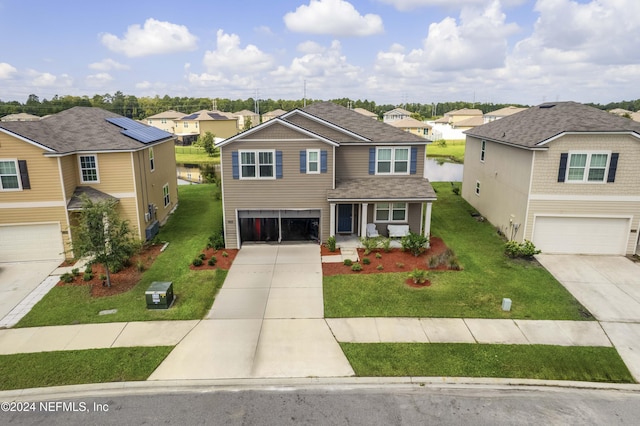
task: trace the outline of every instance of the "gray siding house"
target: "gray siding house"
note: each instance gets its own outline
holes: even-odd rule
[[[431,209],[437,195],[424,175],[424,160],[428,141],[330,102],[320,102],[290,112],[216,144],[221,150],[224,227],[226,248],[239,248],[245,242],[317,241],[324,242],[331,236],[342,235],[366,236],[367,224],[374,224],[380,235],[387,235],[387,225],[406,225],[415,233],[430,234]]]

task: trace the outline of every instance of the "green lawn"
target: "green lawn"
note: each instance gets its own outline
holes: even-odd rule
[[[469,214],[473,210],[461,197],[453,194],[449,183],[433,183],[439,199],[434,203],[431,228],[434,235],[442,238],[449,248],[453,249],[463,267],[464,271],[432,271],[432,286],[418,289],[408,287],[404,283],[408,273],[390,273],[359,275],[340,275],[324,277],[325,317],[373,317],[378,316],[476,318],[501,318],[571,320],[592,319],[587,311],[543,268],[534,262],[512,260],[503,255],[504,243],[489,222],[478,222]],[[503,298],[512,298],[512,310],[508,312],[502,311],[501,304]]]
[[[215,194],[217,190],[216,185],[179,185],[179,206],[166,225],[162,227],[158,239],[169,242],[167,249],[159,255],[154,264],[144,274],[139,284],[131,290],[125,293],[108,297],[92,298],[89,293],[89,288],[84,286],[72,286],[54,287],[15,327],[26,327],[88,323],[157,320],[181,320],[202,318],[211,307],[216,293],[224,281],[227,271],[193,271],[189,269],[190,262],[205,246],[209,236],[220,229],[222,225],[221,201],[216,199]],[[172,308],[165,310],[146,310],[145,292],[152,281],[172,281],[177,298]],[[118,313],[109,315],[97,315],[100,310],[117,309]]]
[[[173,347],[160,346],[162,347],[135,347],[47,352],[7,355],[0,355],[0,390],[5,390],[92,383],[99,383],[146,380],[171,351]]]
[[[176,163],[181,164],[219,163],[220,163],[220,159],[219,155],[209,156],[203,148],[194,146],[175,146],[176,158]]]
[[[434,142],[427,147],[427,157],[447,158],[455,162],[462,163],[464,162],[465,145],[465,140],[447,140],[444,146],[438,144],[438,141]]]
[[[615,348],[609,347],[573,347],[538,345],[501,345],[432,343],[434,344],[401,343],[367,344],[341,343],[342,348],[357,375],[363,377],[418,376],[525,378],[547,380],[564,380],[598,382],[636,383]]]

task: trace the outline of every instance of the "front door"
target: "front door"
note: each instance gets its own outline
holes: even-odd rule
[[[353,232],[353,204],[338,204],[338,214],[337,212],[338,220],[338,226],[337,233],[347,233],[349,234]]]

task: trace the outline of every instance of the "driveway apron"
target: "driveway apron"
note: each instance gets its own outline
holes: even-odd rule
[[[200,322],[171,353],[148,380],[187,379],[315,377],[354,376],[353,371],[324,319],[322,284],[322,272],[319,247],[313,243],[290,245],[246,245],[240,250],[206,319]]]

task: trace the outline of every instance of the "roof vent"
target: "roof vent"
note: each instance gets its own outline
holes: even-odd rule
[[[555,104],[543,104],[538,107],[542,109],[547,109],[552,108],[556,106]]]

